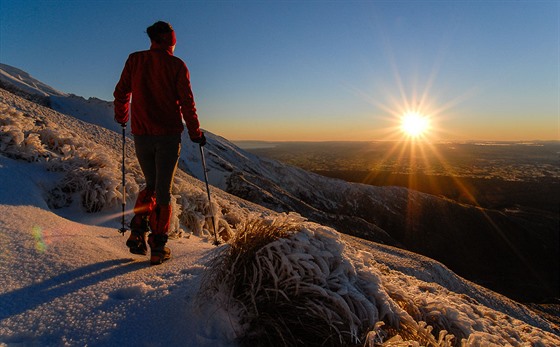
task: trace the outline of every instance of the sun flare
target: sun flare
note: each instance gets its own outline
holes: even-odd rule
[[[401,131],[408,137],[413,138],[417,138],[425,136],[430,127],[429,119],[425,116],[417,112],[406,112],[401,118]]]

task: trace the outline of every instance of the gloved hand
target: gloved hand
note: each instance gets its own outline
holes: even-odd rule
[[[201,132],[201,136],[199,138],[191,139],[194,143],[198,143],[200,146],[204,146],[206,143],[206,139],[204,133],[205,132]]]
[[[117,119],[116,117],[114,118],[115,122],[116,122],[122,126],[120,127],[124,127],[122,128],[126,127],[127,123],[126,122],[122,122],[118,120]]]

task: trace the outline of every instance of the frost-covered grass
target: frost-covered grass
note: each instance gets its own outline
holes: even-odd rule
[[[11,158],[41,163],[50,171],[63,173],[62,177],[56,185],[48,188],[46,199],[49,206],[54,209],[70,206],[76,197],[86,212],[98,212],[105,208],[117,205],[122,200],[120,169],[119,162],[102,146],[48,120],[22,113],[2,103],[0,109],[0,151],[5,155]],[[134,167],[127,181],[127,192],[132,195],[138,193],[138,183],[134,178],[138,172],[137,166],[128,158],[128,165]]]
[[[239,343],[243,346],[357,346],[368,340],[371,346],[403,331],[414,341],[437,343],[426,326],[412,321],[411,327],[400,321],[399,315],[404,313],[387,293],[379,290],[381,279],[374,276],[360,277],[350,260],[344,256],[343,243],[334,231],[322,227],[306,228],[301,220],[282,219],[250,221],[239,227],[237,233],[226,249],[215,258],[210,267],[213,271],[203,284],[201,302],[207,302],[208,298],[213,298],[237,319],[235,330]]]

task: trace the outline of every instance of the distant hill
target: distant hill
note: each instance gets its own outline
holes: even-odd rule
[[[69,115],[81,120],[102,126],[115,131],[120,131],[120,126],[114,122],[113,103],[96,98],[92,98],[86,99],[78,95],[64,93],[35,79],[26,72],[11,66],[4,64],[0,64],[0,87],[26,99],[51,108],[61,113]]]
[[[2,82],[5,88],[9,86],[12,90],[16,90],[29,95],[35,95],[43,97],[56,96],[65,96],[68,95],[55,89],[32,77],[29,73],[14,67],[0,63],[0,82]]]

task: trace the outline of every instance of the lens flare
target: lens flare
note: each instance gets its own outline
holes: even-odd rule
[[[37,225],[34,225],[32,229],[32,233],[35,240],[35,248],[38,252],[43,253],[47,250],[48,246],[48,243],[41,227]]]

